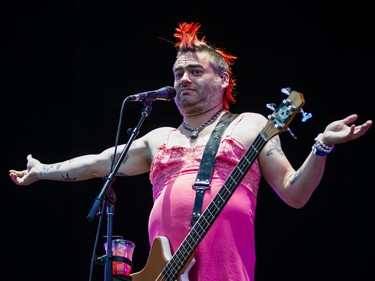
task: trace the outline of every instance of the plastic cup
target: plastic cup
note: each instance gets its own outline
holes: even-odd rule
[[[130,276],[131,272],[131,264],[125,263],[127,262],[125,261],[116,261],[116,257],[122,257],[128,259],[131,263],[132,261],[132,256],[134,251],[135,245],[134,243],[128,240],[122,239],[114,239],[116,240],[112,240],[112,252],[113,260],[112,265],[113,275],[121,275]],[[107,254],[108,254],[107,249],[107,243],[108,242],[104,243],[104,247]]]

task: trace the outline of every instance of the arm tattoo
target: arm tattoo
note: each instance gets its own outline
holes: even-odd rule
[[[54,165],[45,165],[43,166],[41,171],[40,174],[41,177],[45,176],[48,172],[50,170],[55,167],[57,171],[61,166],[61,164],[56,164],[58,165],[52,164]],[[70,178],[67,172],[66,175],[61,175],[60,180],[65,181],[74,181],[77,179],[75,178]]]
[[[116,162],[118,161],[121,154],[122,153],[118,153],[115,155],[114,162],[114,163],[118,163]],[[124,156],[124,160],[123,158],[122,164],[125,164],[129,158],[129,155],[127,154]],[[119,176],[129,176],[126,174],[121,172],[117,172],[116,175]],[[113,160],[113,155],[112,158]]]
[[[295,183],[301,176],[301,171],[299,170],[297,170],[295,174],[291,177],[289,181],[291,185]]]
[[[51,165],[44,165],[42,168],[41,173],[40,171],[40,176],[43,176],[48,173],[49,170],[55,167],[57,171],[61,166],[61,164],[53,164]]]
[[[69,174],[67,172],[65,175],[61,175],[60,180],[65,181],[74,181],[78,178],[70,178]]]
[[[269,149],[266,153],[266,156],[269,156],[273,154],[275,150],[276,151],[280,153],[280,154],[284,156],[284,154],[280,145],[278,141],[275,140],[277,139],[271,139],[270,142],[271,144]]]
[[[122,153],[118,153],[115,155],[114,162],[116,163],[118,160],[121,154]],[[122,164],[125,164],[129,157],[129,156],[130,155],[126,154],[123,160]],[[112,158],[113,160],[113,155]]]
[[[55,166],[53,165],[44,165],[41,170],[40,175],[42,178],[45,174],[49,173],[47,172]]]

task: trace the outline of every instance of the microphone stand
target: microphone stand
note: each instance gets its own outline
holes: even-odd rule
[[[108,200],[106,201],[107,209],[107,254],[105,258],[105,272],[104,281],[113,281],[113,275],[112,262],[113,258],[112,253],[112,227],[114,211],[114,204],[116,200],[116,196],[115,193],[111,187],[113,183],[118,170],[130,146],[138,134],[141,127],[144,121],[149,115],[151,111],[152,107],[152,101],[147,102],[143,102],[144,106],[141,115],[141,117],[137,125],[133,130],[126,145],[122,151],[119,158],[114,167],[112,172],[106,177],[106,180],[102,189],[97,197],[87,218],[88,220],[92,221],[106,197]]]

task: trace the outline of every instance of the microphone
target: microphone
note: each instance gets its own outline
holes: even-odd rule
[[[174,88],[170,86],[166,86],[157,90],[139,93],[140,94],[131,95],[126,98],[126,101],[134,102],[139,101],[145,102],[149,101],[160,100],[168,101],[174,98],[176,94],[176,92]]]

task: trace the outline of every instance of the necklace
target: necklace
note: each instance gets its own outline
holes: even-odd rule
[[[224,109],[221,109],[213,115],[209,120],[198,127],[197,128],[193,128],[184,122],[182,122],[183,127],[187,130],[191,132],[190,137],[190,139],[197,139],[198,136],[201,131],[206,127],[212,123],[217,119],[219,115],[223,110]]]

